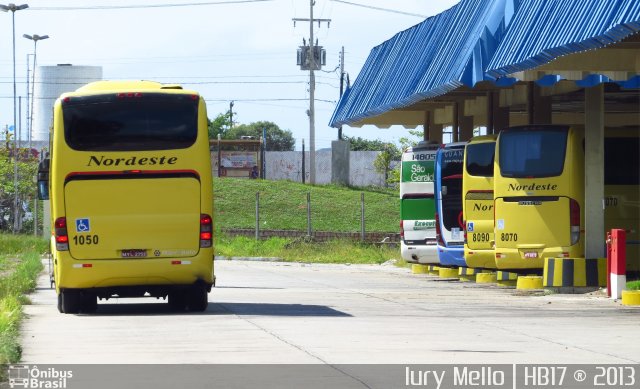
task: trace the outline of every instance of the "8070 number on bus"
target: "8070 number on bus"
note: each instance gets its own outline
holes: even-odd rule
[[[513,241],[514,242],[518,240],[518,236],[517,233],[501,233],[501,241],[505,242],[509,242]]]

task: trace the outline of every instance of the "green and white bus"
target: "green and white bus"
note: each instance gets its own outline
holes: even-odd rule
[[[421,142],[416,146],[408,148],[402,155],[400,175],[400,212],[401,254],[403,259],[410,263],[435,264],[439,263],[437,251],[435,215],[434,179],[435,156],[440,145]]]

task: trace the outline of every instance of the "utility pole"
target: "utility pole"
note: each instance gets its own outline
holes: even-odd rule
[[[230,122],[229,129],[233,128],[233,111],[234,101],[231,101],[230,104],[229,112]]]
[[[316,49],[317,43],[314,43],[314,28],[313,23],[317,22],[319,26],[325,21],[329,27],[331,19],[314,19],[313,12],[313,8],[315,4],[315,0],[310,0],[310,19],[305,19],[293,18],[294,26],[296,21],[302,21],[309,22],[310,32],[309,46],[307,48],[308,52],[307,57],[309,61],[308,66],[310,83],[309,88],[309,109],[307,113],[309,117],[310,137],[309,147],[310,155],[310,164],[309,168],[310,174],[310,182],[312,185],[316,183],[315,174],[315,109],[314,105],[315,101],[315,77],[314,70],[319,70],[322,65],[322,58],[319,56],[316,60]],[[305,68],[307,64],[301,64],[303,69]],[[316,63],[318,59],[321,63]]]
[[[344,68],[344,46],[342,46],[340,56],[340,97],[342,97],[344,88],[344,73],[345,75]],[[338,140],[342,140],[342,126],[341,124],[338,130]]]

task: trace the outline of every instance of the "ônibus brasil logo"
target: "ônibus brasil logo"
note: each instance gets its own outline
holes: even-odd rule
[[[73,376],[73,372],[69,370],[63,370],[53,367],[49,367],[40,369],[36,366],[22,365],[9,365],[8,370],[8,378],[10,388],[27,388],[31,389],[38,388],[42,388],[63,389],[67,387],[68,382]]]

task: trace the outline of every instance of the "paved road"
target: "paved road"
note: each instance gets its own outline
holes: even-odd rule
[[[410,274],[407,270],[386,266],[311,265],[241,261],[217,261],[218,286],[209,295],[210,306],[204,314],[171,314],[166,304],[149,299],[125,299],[102,302],[96,315],[64,315],[56,312],[54,291],[49,289],[46,277],[40,279],[39,287],[32,297],[33,305],[25,307],[27,317],[22,328],[23,362],[28,364],[115,363],[135,364],[272,363],[338,364],[371,363],[429,364],[438,363],[640,363],[638,336],[640,309],[623,307],[599,294],[575,295],[523,295],[512,289],[445,281],[432,276]]]

